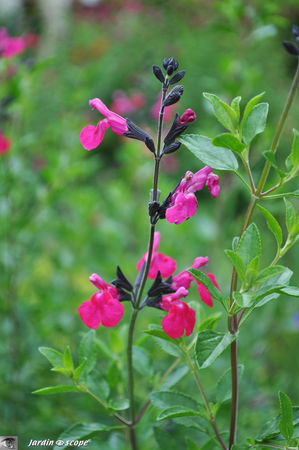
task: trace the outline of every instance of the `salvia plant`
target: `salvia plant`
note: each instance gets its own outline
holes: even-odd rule
[[[289,397],[284,392],[279,392],[280,412],[264,426],[256,437],[248,437],[246,443],[238,444],[237,435],[239,381],[243,368],[238,362],[238,342],[242,337],[242,328],[251,314],[258,314],[259,309],[281,295],[299,297],[299,288],[291,285],[292,270],[280,264],[280,260],[299,238],[299,216],[289,198],[299,197],[299,190],[288,193],[284,186],[299,175],[299,132],[294,130],[290,152],[282,168],[275,159],[278,146],[299,83],[299,64],[271,144],[261,155],[265,166],[256,180],[251,169],[251,146],[256,136],[265,130],[269,104],[262,101],[263,93],[256,95],[246,104],[241,114],[241,96],[236,97],[228,104],[213,94],[205,92],[204,97],[212,106],[215,116],[226,131],[212,139],[198,134],[183,134],[197,117],[190,108],[181,115],[177,113],[169,130],[163,133],[163,120],[165,108],[179,102],[185,88],[180,84],[185,74],[174,58],[163,59],[163,67],[153,65],[153,74],[161,85],[162,91],[156,142],[149,134],[131,121],[113,112],[98,97],[89,101],[90,107],[104,117],[95,125],[88,125],[81,131],[80,140],[83,147],[89,151],[100,146],[106,132],[142,141],[153,156],[153,181],[148,208],[149,222],[149,236],[145,253],[138,258],[136,281],[128,280],[124,271],[117,265],[115,279],[109,285],[96,272],[89,277],[96,290],[91,299],[81,304],[78,310],[81,320],[90,330],[83,336],[79,351],[79,363],[74,364],[69,346],[64,353],[42,346],[39,351],[50,361],[53,370],[66,376],[72,383],[38,389],[34,394],[52,394],[62,392],[79,392],[91,396],[111,417],[102,423],[76,423],[63,433],[59,439],[87,439],[101,432],[124,433],[121,448],[147,448],[146,441],[153,436],[159,448],[216,449],[232,449],[269,448],[296,449],[299,442],[299,406],[293,406]],[[218,286],[214,274],[204,272],[210,258],[197,255],[184,272],[176,273],[176,260],[159,251],[161,236],[158,230],[159,221],[165,219],[171,226],[178,225],[195,215],[197,208],[196,192],[207,188],[215,200],[220,190],[219,178],[216,172],[231,171],[244,185],[248,194],[248,205],[239,236],[233,237],[231,248],[224,250],[233,273],[229,286]],[[96,365],[99,350],[109,358],[111,351],[94,330],[102,327],[115,327],[122,320],[125,309],[129,310],[130,321],[126,331],[126,360],[127,376],[119,379],[115,357],[105,377],[99,374]],[[200,170],[186,172],[172,192],[162,193],[159,189],[159,176],[162,159],[182,148],[190,150],[204,165]],[[227,320],[227,331],[215,331],[221,314],[213,314],[196,324],[196,313],[185,300],[192,282],[198,287],[198,299],[211,308],[218,301]],[[210,396],[201,382],[201,371],[211,366],[220,355],[230,349],[230,363],[218,382],[217,395]],[[277,251],[271,263],[265,266],[259,229],[251,219],[255,210],[263,215],[269,229],[276,241]],[[153,363],[142,349],[142,344],[150,339],[159,342],[161,350],[173,356],[174,361],[164,374],[155,373]],[[147,315],[148,308],[154,308],[162,319],[161,326],[149,324],[145,332],[146,337],[135,343],[134,338],[138,315]],[[267,208],[267,200],[284,201],[287,236],[283,235],[281,225]],[[134,385],[136,372],[153,385],[142,403],[136,401]],[[177,442],[173,436],[176,427],[194,428],[204,436],[200,444],[186,433],[184,443]],[[194,378],[197,393],[191,396],[172,388],[184,377]],[[225,429],[217,424],[217,412],[222,404],[231,401],[231,413]],[[293,26],[294,43],[284,42],[286,51],[299,59],[299,27]],[[278,182],[265,188],[270,170],[278,176]],[[138,431],[148,413],[152,422],[148,421],[146,430]],[[152,415],[151,404],[155,407],[156,417]],[[117,386],[123,380],[124,386]]]

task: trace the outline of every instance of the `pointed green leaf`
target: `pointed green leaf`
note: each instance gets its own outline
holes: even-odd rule
[[[198,332],[204,330],[209,329],[214,330],[216,327],[218,323],[218,322],[222,316],[222,314],[221,312],[217,312],[219,313],[212,314],[208,316],[208,317],[201,321],[199,326],[197,330]]]
[[[265,196],[263,199],[267,200],[278,199],[278,198],[291,197],[299,198],[299,189],[296,190],[292,192],[283,193],[270,195]]]
[[[82,373],[85,366],[87,362],[87,359],[83,359],[85,360],[74,370],[73,376],[75,381],[79,381],[80,379],[81,373]]]
[[[99,372],[95,370],[92,371],[92,372],[88,374],[87,379],[87,386],[89,390],[90,391],[94,394],[101,399],[105,399],[105,400],[109,397],[110,389],[108,384],[103,375]]]
[[[226,255],[232,263],[236,270],[242,282],[246,281],[245,280],[245,266],[241,257],[239,254],[231,250],[228,249],[224,251]]]
[[[282,242],[282,230],[278,222],[270,212],[262,206],[258,205],[259,208],[262,213],[266,219],[268,227],[273,234],[277,242],[278,248],[278,250],[281,246]]]
[[[292,204],[289,200],[285,199],[284,199],[286,211],[286,223],[287,229],[289,234],[292,234],[293,229],[295,226],[298,219],[297,220],[297,215],[295,210]]]
[[[188,437],[186,437],[186,440],[187,450],[200,450],[200,449],[194,441]]]
[[[237,120],[237,116],[234,110],[227,104],[221,100],[216,95],[205,92],[204,91],[203,95],[205,99],[209,101],[213,108],[215,116],[220,123],[227,129],[233,132],[235,129],[236,122]]]
[[[139,346],[133,346],[133,366],[136,371],[141,375],[148,377],[151,377],[153,374],[153,363],[148,352],[143,348]]]
[[[251,99],[247,104],[244,111],[242,122],[246,119],[248,115],[256,104],[260,101],[263,96],[264,96],[265,92],[263,92],[259,94]]]
[[[241,153],[246,147],[244,143],[243,143],[233,135],[229,133],[224,133],[217,136],[212,140],[212,144],[219,147],[227,148],[234,151],[238,153]]]
[[[168,337],[163,330],[159,329],[160,330],[154,329],[149,329],[144,332],[147,334],[153,336],[153,337],[162,349],[163,350],[167,353],[173,356],[181,358],[184,358],[184,354],[180,348],[179,346],[179,342],[178,340],[174,340]]]
[[[269,150],[262,152],[262,153],[265,158],[277,172],[280,176],[282,178],[286,177],[287,175],[287,173],[279,168],[277,162],[276,163],[276,158],[274,152],[270,150]]]
[[[231,103],[231,107],[235,113],[236,115],[236,121],[239,121],[240,115],[240,106],[241,96],[238,96],[234,98]]]
[[[70,348],[68,345],[64,353],[64,364],[65,368],[71,371],[73,371],[73,362],[71,354]]]
[[[195,269],[189,269],[188,272],[196,279],[205,286],[211,295],[213,300],[214,300],[218,301],[222,303],[223,301],[223,297],[221,293],[214,285],[208,276],[204,273],[199,270]]]
[[[169,389],[175,385],[176,384],[189,373],[189,368],[185,365],[181,365],[170,374],[165,381],[161,387],[161,389],[165,390]]]
[[[236,335],[234,335],[228,332],[226,334],[217,332],[210,330],[204,330],[198,334],[195,350],[196,354],[197,362],[199,369],[203,369],[210,366],[230,344],[236,339]]]
[[[251,291],[249,291],[242,293],[238,292],[234,291],[236,292],[233,292],[233,297],[238,306],[244,309],[246,308],[250,308],[254,303],[256,299],[257,300],[255,292]]]
[[[52,365],[54,367],[58,367],[63,368],[64,366],[64,358],[62,353],[52,348],[46,347],[39,347],[39,349],[38,349],[43,356],[45,356]]]
[[[113,411],[123,411],[129,409],[130,405],[129,401],[128,399],[124,399],[122,400],[114,401],[110,401],[108,405],[109,409],[110,409]]]
[[[298,168],[299,164],[299,132],[295,129],[293,129],[294,136],[292,145],[291,154],[291,161],[294,168]]]
[[[294,432],[293,421],[293,410],[292,403],[289,397],[284,393],[280,391],[279,392],[280,411],[281,419],[280,417],[279,429],[282,435],[288,440],[292,438]]]
[[[248,287],[251,287],[253,284],[258,274],[258,271],[260,263],[260,256],[257,256],[251,260],[247,267],[245,275],[246,282]]]
[[[243,122],[242,127],[242,137],[245,144],[249,145],[256,135],[262,133],[265,129],[268,111],[268,103],[260,103],[252,108]]]
[[[238,169],[238,163],[236,158],[232,152],[228,149],[214,146],[211,139],[207,137],[199,135],[193,134],[188,135],[180,136],[179,141],[184,145],[200,160],[205,164],[213,168],[213,169],[235,171]]]
[[[81,340],[79,348],[79,356],[80,362],[82,362],[86,359],[86,363],[83,372],[86,374],[90,373],[91,371],[94,367],[96,363],[97,356],[95,348],[95,344],[94,340],[95,334],[95,330],[91,330],[84,334],[83,338]]]
[[[295,286],[287,286],[280,289],[280,291],[281,293],[286,295],[295,297],[299,297],[299,288]]]
[[[76,386],[70,385],[59,385],[55,386],[47,387],[36,390],[32,392],[33,394],[44,395],[55,394],[59,393],[72,392],[80,392],[80,391]]]
[[[153,405],[159,409],[164,410],[171,407],[182,406],[188,409],[198,410],[199,404],[191,397],[185,394],[173,391],[167,390],[161,390],[159,391],[155,391],[150,394],[150,398]]]
[[[261,433],[260,433],[256,439],[257,442],[264,442],[274,438],[278,436],[280,433],[279,425],[281,420],[281,415],[279,415],[274,418],[268,421],[264,426]],[[299,424],[299,406],[295,406],[292,408],[293,422],[293,426],[297,428]]]
[[[50,371],[61,373],[67,377],[70,378],[72,375],[72,371],[68,369],[64,368],[59,368],[55,367],[50,369],[52,370]]]
[[[178,418],[177,417],[202,416],[202,413],[198,412],[199,411],[192,410],[182,406],[174,406],[176,407],[171,407],[164,410],[158,415],[157,420],[160,421],[168,419]]]
[[[53,450],[59,450],[69,448],[67,442],[72,442],[89,438],[101,432],[105,432],[113,430],[123,429],[125,427],[122,425],[110,425],[98,423],[76,423],[70,427],[61,434],[57,440],[57,442],[64,442],[66,445],[55,445]]]
[[[260,259],[261,257],[261,240],[258,228],[253,222],[245,231],[242,236],[239,242],[236,253],[240,256],[246,268],[247,268],[252,260],[257,257]]]
[[[255,281],[256,286],[257,285],[261,285],[263,284],[270,279],[277,275],[284,273],[286,268],[283,266],[278,265],[274,266],[270,266],[263,269],[258,275]]]

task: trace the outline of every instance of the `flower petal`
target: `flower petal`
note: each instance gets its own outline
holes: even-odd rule
[[[197,207],[197,201],[195,196],[193,193],[189,194],[180,193],[176,196],[174,205],[166,210],[166,218],[167,222],[172,223],[179,224],[187,220],[195,214]]]
[[[111,295],[109,292],[105,291],[101,296],[101,300],[99,306],[101,312],[102,322],[103,327],[113,327],[117,325],[122,318],[124,313],[124,308],[123,304],[113,297]]]
[[[80,315],[81,319],[86,326],[92,329],[96,329],[100,325],[101,319],[101,312],[97,304],[91,300],[90,301],[86,301],[81,305],[79,306],[78,311]]]
[[[94,125],[89,125],[82,129],[81,133],[80,134],[80,141],[82,145],[85,149],[89,151],[99,146],[103,139],[105,131],[109,126],[109,124],[103,120],[98,123],[97,127],[92,126]]]

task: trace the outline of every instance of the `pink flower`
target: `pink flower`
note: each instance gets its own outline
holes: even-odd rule
[[[159,271],[160,271],[162,278],[167,278],[175,272],[176,268],[176,261],[173,259],[161,253],[157,253],[158,248],[160,243],[161,236],[159,232],[155,232],[153,250],[151,263],[149,272],[148,277],[150,279],[155,279]],[[142,258],[138,261],[137,266],[137,271],[141,270],[143,263],[147,261],[148,253],[145,253]]]
[[[119,135],[123,135],[128,130],[127,126],[126,119],[111,111],[107,107],[100,99],[96,98],[89,101],[89,103],[92,109],[96,109],[106,118],[98,122],[97,126],[89,125],[82,129],[80,136],[80,141],[83,147],[88,151],[93,149],[99,146],[103,139],[106,130],[110,127],[115,134]]]
[[[186,336],[189,336],[193,331],[195,324],[195,311],[191,308],[184,302],[179,301],[179,299],[188,295],[188,291],[184,287],[180,287],[175,293],[167,295],[162,297],[162,301],[160,303],[161,308],[168,312],[167,316],[164,317],[161,323],[163,329],[165,333],[173,339],[180,338],[186,331]]]
[[[185,177],[181,180],[180,184],[172,196],[170,206],[166,211],[166,220],[170,223],[180,224],[194,215],[197,208],[197,200],[194,193],[203,189],[204,185],[206,184],[211,194],[214,198],[218,196],[220,188],[219,185],[219,177],[211,173],[213,169],[206,165],[205,167],[194,174],[189,171],[186,172]]]
[[[188,271],[184,271],[173,277],[171,287],[176,290],[180,288],[180,287],[184,287],[185,289],[189,289],[191,284],[191,282],[195,280],[192,276]],[[207,264],[210,258],[206,257],[197,257],[194,261],[191,267],[197,269]]]
[[[169,122],[171,121],[174,114],[175,108],[176,110],[176,104],[165,107],[164,112],[164,120],[165,122]],[[152,108],[151,111],[151,113],[154,119],[158,120],[161,106],[161,94],[159,94],[156,102]]]
[[[0,130],[0,154],[4,154],[8,153],[9,150],[11,146],[11,144],[10,140],[3,135]]]
[[[178,125],[187,125],[192,122],[196,120],[196,115],[195,113],[192,109],[188,108],[183,114],[183,115],[179,117]]]
[[[206,287],[197,280],[195,279],[198,288],[198,292],[200,296],[202,301],[206,304],[211,307],[213,307],[213,301],[211,295],[208,291]],[[220,291],[220,289],[213,274],[211,273],[207,273],[206,275],[208,276],[216,288]]]
[[[23,52],[26,48],[26,39],[22,37],[9,37],[9,36],[5,28],[1,28],[0,31],[0,56],[6,59],[9,59]]]
[[[93,294],[90,300],[85,302],[79,306],[78,311],[83,322],[88,328],[96,329],[101,323],[105,327],[113,327],[117,325],[123,316],[124,310],[123,304],[119,302],[117,288],[106,283],[96,274],[91,274],[90,280],[100,291],[94,294]]]
[[[113,95],[114,99],[111,108],[114,111],[119,114],[129,114],[134,112],[138,109],[142,108],[144,103],[144,98],[142,93],[138,92],[134,94],[129,97],[124,91],[118,90]]]

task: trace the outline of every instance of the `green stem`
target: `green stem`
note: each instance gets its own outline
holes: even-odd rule
[[[137,450],[138,446],[137,443],[135,426],[136,424],[135,408],[134,393],[134,380],[133,357],[133,345],[134,331],[140,304],[150,268],[152,257],[154,240],[155,224],[150,223],[150,230],[148,246],[148,253],[145,270],[137,293],[136,301],[130,322],[128,335],[127,352],[128,378],[128,385],[130,408],[130,437],[132,450]],[[163,103],[165,98],[168,86],[163,85],[162,92],[161,107],[160,109],[157,138],[157,150],[155,156],[155,163],[153,179],[153,201],[158,201],[158,187],[159,169],[161,157],[160,155],[164,113],[164,107]]]
[[[200,392],[207,411],[209,416],[209,419],[220,445],[223,450],[227,450],[227,448],[221,436],[217,426],[216,423],[214,415],[211,409],[210,405],[203,388],[201,384],[200,380],[197,374],[196,369],[189,355],[189,353],[187,349],[184,351],[186,357],[187,361],[186,361],[189,368],[194,377],[195,381]]]
[[[98,403],[106,409],[107,407],[107,405],[98,397],[92,392],[88,389],[86,389],[82,392],[85,392],[98,402]],[[131,423],[127,421],[127,420],[117,413],[114,413],[113,416],[118,420],[125,425],[130,427],[131,425]]]
[[[230,450],[236,439],[238,406],[238,364],[237,339],[231,343],[231,362],[232,384],[232,401],[230,427],[229,448]],[[299,81],[299,59],[297,68],[288,96],[276,129],[274,135],[270,149],[274,153],[276,152],[280,139],[289,111],[294,99]],[[262,191],[266,182],[271,166],[268,160],[267,161],[262,172],[259,182],[255,191],[253,191],[249,205],[243,223],[239,238],[240,239],[250,223],[256,205],[261,196]],[[231,333],[237,333],[241,317],[234,316],[228,319],[228,328]],[[233,304],[233,293],[237,288],[238,276],[234,266],[232,274],[230,293],[230,303]]]

